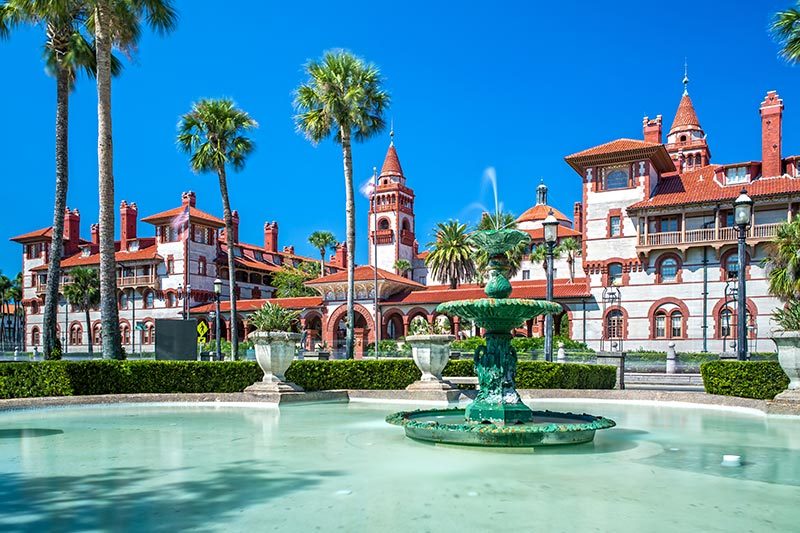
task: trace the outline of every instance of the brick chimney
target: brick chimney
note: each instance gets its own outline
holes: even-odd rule
[[[100,240],[99,233],[99,224],[96,223],[91,225],[90,229],[91,235],[91,240],[92,244],[99,245]]]
[[[271,252],[278,252],[278,226],[277,222],[273,221],[274,222],[266,222],[264,226],[264,247],[266,251]]]
[[[188,205],[191,207],[196,207],[196,195],[193,191],[183,192],[181,197],[182,201],[182,206]]]
[[[650,119],[646,115],[643,120],[643,130],[644,140],[647,142],[658,143],[662,142],[662,115],[657,115],[655,119]]]
[[[575,202],[574,206],[573,217],[573,227],[574,229],[583,233],[583,207],[581,202]]]
[[[64,220],[64,249],[65,255],[70,255],[78,251],[80,242],[80,214],[77,208],[71,211],[70,211],[68,207],[65,209]]]
[[[329,262],[334,266],[341,268],[347,268],[347,247],[345,242],[341,243],[337,244],[334,255],[333,253],[330,258]]]
[[[234,244],[239,242],[239,224],[240,220],[239,217],[238,210],[233,210],[231,214],[232,234]]]
[[[123,200],[120,205],[120,231],[121,249],[126,250],[127,248],[127,242],[137,238],[137,227],[138,209],[136,203],[131,203],[129,204]]]
[[[294,255],[294,246],[284,246],[283,248],[283,252],[290,255]]]
[[[781,142],[782,144],[782,123],[783,103],[776,91],[769,91],[760,106],[760,111],[762,127],[762,176],[767,177],[774,177],[782,175]]]

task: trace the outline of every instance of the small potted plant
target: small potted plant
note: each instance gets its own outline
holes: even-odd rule
[[[422,317],[414,318],[409,325],[409,335],[405,337],[405,342],[411,346],[412,357],[416,365],[422,373],[420,380],[408,386],[406,390],[449,390],[453,388],[452,384],[443,380],[442,373],[449,359],[450,353],[450,344],[455,338],[450,332],[449,319],[441,315],[432,325]]]
[[[260,393],[302,391],[300,387],[291,382],[287,382],[284,375],[294,359],[297,344],[302,336],[297,331],[299,320],[299,312],[286,309],[274,304],[267,302],[262,308],[256,311],[250,316],[249,321],[257,330],[248,336],[254,346],[256,359],[264,374],[263,379],[244,390],[247,392]]]

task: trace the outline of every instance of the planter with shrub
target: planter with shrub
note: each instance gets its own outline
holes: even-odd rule
[[[283,308],[278,305],[267,302],[262,308],[256,311],[250,316],[249,322],[256,327],[256,332],[250,334],[249,338],[254,344],[256,359],[264,374],[261,380],[246,388],[245,392],[260,394],[302,391],[302,388],[286,379],[284,374],[293,362],[296,350],[296,345],[302,337],[297,331],[297,327],[299,320],[299,312]]]
[[[408,386],[406,390],[425,391],[447,391],[455,389],[452,384],[442,379],[442,372],[449,361],[450,353],[450,343],[456,338],[449,333],[450,329],[450,324],[440,320],[435,321],[433,325],[421,317],[416,317],[409,326],[409,334],[406,338],[406,342],[411,346],[412,358],[415,364],[421,372],[421,378]],[[438,318],[448,320],[443,316]]]

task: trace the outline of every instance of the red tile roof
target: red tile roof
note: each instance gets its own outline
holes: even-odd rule
[[[709,165],[699,169],[688,171],[681,174],[674,174],[660,178],[651,198],[636,203],[628,207],[628,211],[653,207],[661,207],[720,202],[732,203],[738,196],[743,186],[752,198],[767,197],[800,193],[800,179],[789,177],[759,178],[749,183],[726,186],[722,185],[715,177],[715,172],[723,167],[716,165]]]
[[[379,268],[378,271],[378,279],[381,280],[405,284],[417,288],[422,288],[426,287],[412,280]],[[336,282],[343,282],[347,281],[347,271],[342,271],[312,280],[306,283],[306,285],[311,285]],[[359,266],[355,268],[354,277],[354,281],[369,281],[374,279],[375,271],[372,266],[364,265],[366,266]]]
[[[202,211],[194,207],[189,207],[190,220],[204,223],[213,227],[224,227],[224,221],[208,213]],[[185,206],[178,206],[178,207],[149,216],[142,219],[143,222],[154,224],[169,222],[173,220],[184,211]]]
[[[579,237],[583,234],[581,232],[561,225],[557,226],[557,235],[559,239],[571,237]],[[544,240],[544,228],[537,228],[530,230],[521,230],[529,234],[534,242],[540,241]]]
[[[20,242],[32,241],[41,240],[47,240],[52,238],[52,227],[47,227],[41,229],[30,232],[14,237],[10,238],[11,241]]]
[[[694,129],[700,129],[700,124],[691,99],[688,94],[684,93],[681,99],[673,122],[669,133],[672,134],[675,130]]]
[[[380,173],[380,177],[387,176],[403,176],[403,172],[399,160],[396,150],[393,144],[390,144]]]
[[[473,284],[459,286],[455,291],[444,285],[429,286],[424,290],[398,295],[384,301],[384,305],[389,303],[402,304],[429,304],[466,299],[486,298],[484,288]],[[559,299],[590,297],[590,293],[587,278],[579,278],[570,284],[569,280],[555,280],[554,289],[554,298]],[[546,280],[512,281],[512,289],[511,298],[519,298],[542,299],[546,297]]]
[[[158,255],[156,246],[152,245],[136,251],[119,251],[115,253],[115,260],[119,263],[138,261],[157,260],[164,259]],[[84,256],[82,252],[75,253],[69,257],[62,260],[61,265],[62,268],[69,268],[81,266],[95,265],[99,265],[100,261],[100,253],[94,249],[90,255]],[[44,264],[31,270],[36,271],[42,271],[47,270],[48,265]]]
[[[289,309],[302,309],[320,307],[324,304],[321,297],[295,297],[291,298],[253,299],[241,299],[237,300],[237,311],[244,312],[248,312],[258,310],[267,302]],[[215,303],[190,308],[192,314],[205,314],[215,310]],[[220,312],[226,312],[230,311],[230,300],[220,300]]]
[[[666,150],[662,144],[624,138],[619,139],[581,151],[565,157],[566,162],[576,170],[579,174],[583,175],[585,169],[590,166],[611,164],[615,163],[631,161],[638,159],[650,159],[660,172],[666,172],[675,171],[674,164]]]
[[[552,210],[554,216],[557,220],[570,222],[571,224],[572,221],[562,213],[556,209],[550,206],[542,204],[537,204],[527,210],[517,218],[517,222],[542,221],[548,216],[550,211]]]

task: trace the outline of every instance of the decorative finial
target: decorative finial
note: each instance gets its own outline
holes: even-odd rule
[[[390,124],[390,146],[393,146],[394,134],[393,118],[392,117]]]
[[[683,77],[684,90],[683,95],[688,95],[688,85],[689,81],[688,74],[688,63],[685,57],[684,72],[684,79]]]

